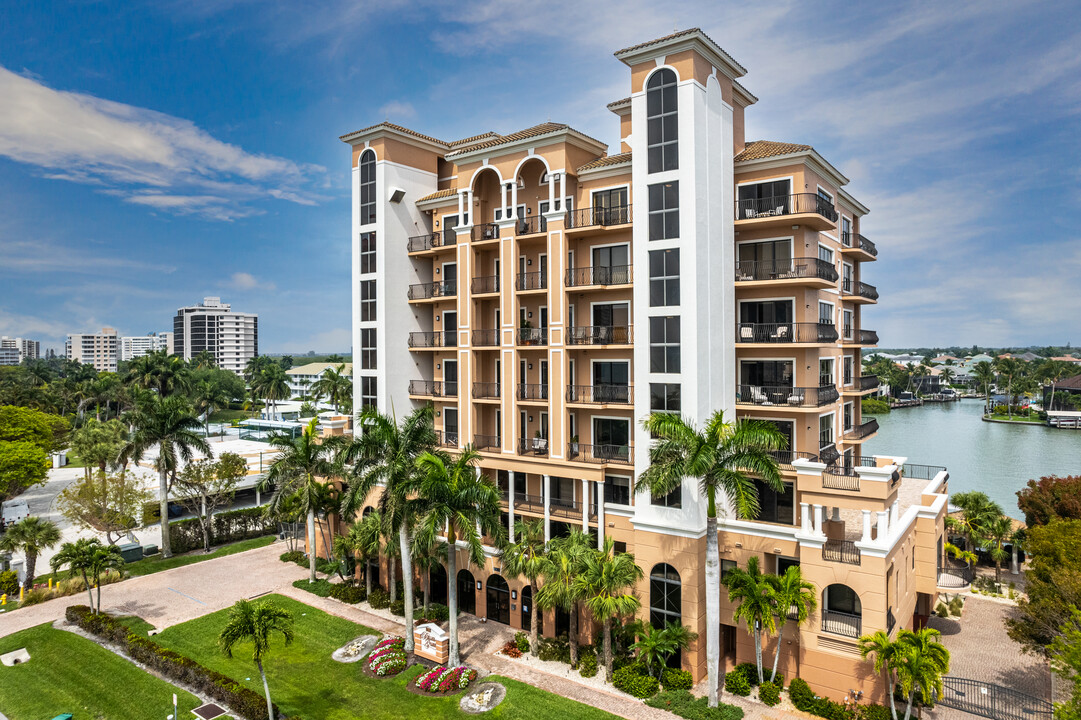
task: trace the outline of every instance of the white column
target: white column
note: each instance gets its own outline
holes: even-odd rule
[[[518,197],[518,184],[516,180],[511,183],[511,207],[510,211],[514,219],[520,219],[517,217]]]
[[[582,493],[581,491],[582,515],[582,529],[583,533],[588,533],[589,526],[588,524],[589,502],[589,481],[584,478],[581,481]]]
[[[515,533],[514,529],[515,523],[515,513],[514,504],[515,492],[516,472],[509,472],[508,499],[508,520],[509,524],[508,531],[508,537],[510,542],[515,542]]]
[[[801,515],[801,530],[805,533],[810,533],[812,529],[811,513],[810,512],[811,509],[809,503],[800,503]]]
[[[817,535],[823,535],[823,523],[824,509],[822,505],[818,504],[814,504],[813,511],[814,533]]]
[[[884,542],[889,532],[889,511],[877,511],[878,525],[878,532],[877,539],[880,543]]]
[[[871,511],[866,509],[862,511],[863,527],[861,542],[867,543],[871,541]]]
[[[458,225],[464,225],[464,214],[465,192],[461,190],[458,194]]]
[[[840,511],[839,507],[833,507],[832,512],[831,521],[836,522],[840,522],[841,518],[840,515]]]
[[[566,173],[564,172],[559,175],[560,184],[559,187],[559,210],[566,210],[565,204],[566,194]]]
[[[603,548],[605,528],[604,501],[604,493],[603,484],[596,486],[597,498],[597,528],[598,550]]]
[[[467,197],[467,210],[469,214],[470,225],[474,225],[478,223],[474,215],[474,194],[472,189],[469,189]]]
[[[542,475],[542,497],[544,516],[544,535],[546,544],[550,539],[550,475]]]
[[[261,492],[258,486],[255,487],[256,506],[261,506]]]
[[[894,526],[898,523],[899,507],[899,501],[895,500],[890,507],[890,525]]]
[[[509,218],[509,214],[507,208],[508,193],[507,190],[507,184],[503,183],[505,184],[501,184],[501,207],[503,211],[501,216],[505,219]]]
[[[554,205],[555,199],[556,179],[550,172],[549,176],[548,189],[549,193],[548,202],[549,213],[555,209]]]

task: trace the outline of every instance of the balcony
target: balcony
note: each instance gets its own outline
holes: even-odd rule
[[[891,634],[896,624],[896,620],[892,608],[887,609],[886,624],[886,630],[887,636]]]
[[[795,280],[811,280],[813,284],[825,287],[837,282],[838,274],[833,264],[818,258],[797,258],[795,259],[781,259],[765,261],[737,261],[736,266],[736,281],[741,283],[790,281]]]
[[[517,346],[546,346],[548,341],[548,328],[520,328],[517,332]]]
[[[409,383],[408,393],[412,396],[445,398],[448,397],[457,398],[458,386],[457,382],[448,382],[424,380],[411,380]]]
[[[853,541],[833,540],[827,540],[822,547],[822,554],[823,560],[830,562],[835,562],[854,565],[859,565],[861,560],[861,554],[859,549]]]
[[[774,458],[778,465],[783,470],[795,471],[793,463],[796,459],[805,459],[814,462],[818,462],[818,457],[816,454],[802,451],[784,450],[775,450],[770,453]]]
[[[630,345],[633,341],[632,326],[627,325],[623,326],[577,326],[569,328],[567,338],[567,344],[581,346],[614,345]]]
[[[876,302],[879,296],[877,289],[875,286],[859,281],[855,281],[850,278],[845,278],[842,282],[842,294],[845,300],[858,303],[865,303]]]
[[[407,252],[411,254],[441,249],[454,246],[456,243],[456,234],[452,228],[451,230],[436,232],[423,235],[409,237],[407,241]]]
[[[826,344],[835,342],[838,338],[837,327],[828,323],[738,323],[736,342],[742,344]]]
[[[629,224],[632,222],[632,205],[613,207],[598,207],[580,208],[569,213],[566,222],[567,230],[597,227],[605,228]]]
[[[608,444],[596,445],[568,442],[568,459],[579,462],[602,464],[612,464],[633,465],[633,447],[628,445],[614,445]]]
[[[520,236],[537,234],[546,232],[547,228],[547,224],[545,218],[539,214],[537,215],[524,217],[517,220],[515,224],[515,233]]]
[[[879,427],[877,419],[872,418],[858,426],[846,430],[843,437],[845,441],[852,442],[857,442],[867,439],[878,431]]]
[[[446,347],[457,347],[457,333],[453,331],[447,332],[410,332],[408,340],[408,347],[411,349],[436,349]]]
[[[517,445],[517,451],[520,456],[524,456],[547,457],[549,453],[548,446],[548,439],[541,437],[535,437],[530,439],[524,438],[519,438]]]
[[[482,224],[474,225],[471,230],[471,240],[474,242],[481,242],[499,240],[499,227],[494,223],[486,223]]]
[[[877,346],[879,339],[876,331],[872,330],[857,329],[850,326],[846,326],[842,328],[841,339],[844,344],[863,346]]]
[[[472,395],[473,399],[496,400],[501,400],[500,383],[496,382],[473,382]]]
[[[547,402],[549,398],[549,384],[531,384],[521,383],[517,385],[516,396],[518,400],[530,402]]]
[[[841,252],[846,255],[853,256],[860,260],[867,261],[872,261],[876,259],[878,254],[878,250],[874,243],[862,235],[849,232],[850,233],[841,233]]]
[[[566,287],[605,287],[613,285],[626,285],[632,283],[633,274],[631,265],[615,265],[611,266],[598,266],[575,268],[566,271],[565,281]]]
[[[474,444],[475,450],[482,451],[486,451],[499,452],[501,444],[499,435],[474,434]]]
[[[880,385],[880,379],[875,375],[862,375],[859,380],[859,387],[860,391],[865,391],[877,389]]]
[[[526,291],[543,290],[547,288],[547,273],[542,271],[536,271],[538,272],[518,273],[515,282],[515,289],[518,291]]]
[[[832,202],[814,193],[801,193],[792,195],[740,200],[735,201],[735,217],[737,224],[763,228],[778,227],[794,224],[804,224],[816,230],[825,230],[833,227],[838,218],[838,214]]]
[[[842,466],[830,466],[825,469],[822,474],[822,484],[823,488],[853,492],[859,492],[860,488],[860,478],[854,468]]]
[[[787,407],[816,408],[836,401],[839,396],[836,386],[830,385],[811,387],[770,386],[748,385],[738,385],[736,404],[748,405]]]
[[[858,639],[862,633],[862,615],[824,609],[822,615],[822,630],[829,633]]]
[[[514,498],[514,507],[515,511],[530,512],[540,514],[544,513],[544,501],[543,496],[515,493]]]
[[[607,404],[628,405],[633,402],[633,385],[602,384],[600,385],[567,385],[566,398],[567,403],[588,404]]]
[[[499,292],[499,275],[473,277],[470,290],[473,295],[495,294]]]
[[[459,435],[458,431],[436,431],[437,444],[442,447],[450,447],[454,448],[458,447]]]
[[[947,558],[946,565],[938,567],[936,584],[939,589],[955,590],[959,590],[967,587],[971,584],[974,577],[974,570],[967,563],[963,563]]]
[[[430,300],[448,297],[456,297],[457,285],[456,281],[437,281],[428,283],[414,284],[409,286],[407,295],[409,301],[417,301]]]
[[[471,332],[471,344],[475,347],[498,347],[499,343],[499,330],[495,329],[478,329]]]

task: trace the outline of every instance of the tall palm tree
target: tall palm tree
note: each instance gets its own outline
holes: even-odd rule
[[[25,577],[23,583],[24,590],[32,590],[35,576],[37,558],[41,551],[53,547],[60,541],[61,535],[58,527],[54,523],[35,516],[29,516],[9,526],[4,534],[0,534],[0,551],[11,552],[22,552],[25,560]]]
[[[196,411],[204,417],[204,427],[206,435],[209,436],[209,417],[215,411],[228,405],[231,400],[230,394],[218,383],[206,378],[202,378],[193,382],[189,394],[195,406]]]
[[[172,557],[168,514],[169,474],[177,471],[181,460],[185,463],[190,462],[196,450],[208,457],[213,456],[209,443],[195,431],[201,428],[201,424],[190,408],[185,398],[178,396],[165,397],[151,396],[136,409],[129,418],[133,429],[131,436],[120,452],[119,459],[125,466],[129,461],[138,463],[150,448],[157,446],[158,454],[154,463],[159,475],[159,502],[162,552],[165,558]]]
[[[578,634],[579,605],[583,599],[582,589],[577,582],[578,576],[583,572],[585,555],[592,550],[592,537],[575,528],[569,535],[553,539],[549,543],[546,566],[543,576],[544,581],[533,597],[533,602],[538,608],[546,610],[558,608],[567,612],[569,616],[569,641],[570,657],[572,666],[577,665],[579,651]],[[531,630],[538,625],[531,609]]]
[[[1014,539],[1013,521],[1005,515],[1000,515],[985,522],[981,529],[980,538],[983,542],[990,546],[989,553],[991,558],[995,563],[995,580],[996,584],[1000,583],[1001,568],[1002,562],[1009,556],[1004,547]]]
[[[133,359],[128,367],[127,382],[149,390],[154,390],[162,397],[169,396],[184,386],[188,372],[188,367],[184,360],[174,355],[169,355],[166,350],[152,351],[141,357]]]
[[[327,397],[335,408],[335,412],[339,412],[340,400],[351,391],[351,381],[345,375],[345,367],[344,363],[325,370],[311,388],[312,392]]]
[[[614,540],[610,536],[605,538],[602,550],[590,550],[584,554],[582,571],[577,577],[575,582],[587,608],[595,619],[602,623],[603,653],[607,681],[612,682],[613,666],[611,628],[613,619],[634,614],[641,606],[641,601],[634,592],[637,583],[643,579],[644,573],[634,560],[634,555],[627,553],[614,553]]]
[[[1054,400],[1055,386],[1059,381],[1076,373],[1076,365],[1065,361],[1049,360],[1041,366],[1039,374],[1042,380],[1050,383],[1051,389],[1049,397],[1049,401],[1044,409],[1049,410],[1053,409],[1054,405]]]
[[[348,493],[342,498],[342,516],[352,519],[375,487],[384,486],[379,498],[379,506],[386,534],[398,534],[398,553],[402,562],[406,626],[413,627],[413,578],[411,537],[415,520],[422,511],[423,496],[418,497],[414,491],[419,476],[418,459],[425,453],[436,447],[437,440],[433,425],[434,408],[428,406],[412,411],[399,425],[392,416],[383,415],[371,407],[361,413],[358,424],[364,431],[343,449],[341,461],[353,467]],[[411,652],[413,648],[412,633],[406,633],[406,649]],[[392,582],[391,593],[397,592]]]
[[[233,649],[239,644],[252,643],[252,659],[258,668],[263,683],[269,720],[274,720],[274,710],[263,662],[270,650],[271,641],[273,634],[280,634],[284,641],[284,646],[288,646],[294,640],[293,617],[289,612],[264,601],[253,603],[247,600],[240,600],[231,607],[228,622],[221,631],[218,638],[219,648],[226,657],[232,657]]]
[[[91,549],[86,559],[87,565],[87,571],[96,589],[97,596],[96,601],[97,609],[100,613],[101,605],[101,595],[102,575],[113,569],[122,574],[125,561],[117,546],[99,544]]]
[[[859,651],[862,659],[866,660],[869,655],[873,655],[874,671],[882,674],[885,691],[889,698],[892,720],[897,720],[897,714],[894,689],[897,683],[897,667],[902,649],[900,645],[890,640],[889,636],[883,631],[879,630],[872,635],[865,635],[859,638]]]
[[[983,387],[985,395],[985,403],[990,406],[990,387],[994,384],[996,375],[991,363],[987,361],[979,361],[973,367],[972,376],[978,384]]]
[[[966,549],[972,551],[977,547],[979,539],[984,532],[986,526],[997,518],[1004,515],[1001,506],[991,500],[986,493],[979,491],[967,491],[950,496],[950,502],[961,510],[960,518],[950,515],[946,517],[946,524],[948,528],[963,535],[966,540]]]
[[[218,366],[216,357],[205,349],[190,359],[190,367],[197,369],[202,369],[215,368]]]
[[[91,611],[96,612],[92,587],[88,574],[92,571],[93,557],[96,549],[102,547],[100,540],[93,538],[80,538],[73,542],[64,543],[59,550],[49,561],[54,574],[67,565],[69,577],[81,576],[87,589]]]
[[[480,456],[474,448],[467,446],[452,460],[443,455],[425,453],[417,461],[421,474],[420,479],[412,484],[418,494],[425,499],[425,512],[418,524],[416,542],[422,551],[429,551],[436,546],[438,535],[445,533],[447,548],[448,599],[450,644],[448,666],[460,665],[457,611],[456,555],[459,543],[463,543],[469,562],[480,567],[485,560],[481,533],[494,537],[500,543],[504,533],[500,520],[500,493],[488,477],[476,474],[475,466]]]
[[[755,518],[759,510],[758,493],[753,474],[776,490],[784,489],[774,452],[785,447],[785,437],[771,423],[754,420],[725,421],[723,411],[716,411],[699,431],[689,421],[671,413],[654,413],[645,420],[645,427],[658,440],[650,450],[650,465],[642,475],[638,485],[639,492],[646,490],[656,497],[662,497],[680,487],[685,478],[695,478],[707,500],[706,529],[706,652],[710,707],[716,707],[718,702],[720,639],[720,561],[718,541],[718,493],[728,498],[740,518]]]
[[[550,562],[546,556],[546,545],[543,519],[516,521],[515,528],[517,542],[507,544],[502,553],[502,565],[506,574],[512,577],[524,577],[528,580],[534,600],[530,605],[530,649],[533,654],[537,653],[537,598],[539,593],[538,579],[547,573]]]
[[[1007,357],[1005,358],[997,358],[992,365],[996,372],[1001,383],[1005,385],[1007,396],[1007,409],[1008,417],[1012,417],[1012,409],[1014,405],[1014,395],[1018,381],[1019,381],[1024,371],[1024,367],[1020,360]]]
[[[364,562],[364,570],[367,594],[370,595],[372,591],[372,579],[369,570],[369,560],[378,559],[382,537],[382,521],[377,509],[370,514],[354,524],[350,529],[348,536],[350,540],[350,545],[360,561]]]
[[[290,397],[291,393],[286,373],[278,363],[266,365],[257,380],[259,392],[270,408],[271,419],[277,419],[277,405],[279,401],[286,400]],[[255,391],[255,383],[253,383],[253,394]]]
[[[316,434],[317,420],[313,418],[299,437],[293,438],[283,433],[270,437],[270,444],[280,452],[260,484],[260,491],[265,491],[271,485],[276,486],[267,509],[273,514],[288,497],[295,497],[307,519],[307,527],[310,582],[316,582],[316,546],[315,515],[321,506],[325,483],[337,473],[338,467],[335,461],[335,451],[337,444],[333,438],[320,439]]]
[[[776,603],[774,616],[777,627],[777,641],[771,681],[775,680],[778,666],[784,625],[791,619],[796,622],[797,627],[807,621],[813,611],[817,608],[816,589],[814,585],[804,579],[799,566],[789,566],[783,575],[767,575],[766,581],[772,585]]]
[[[733,616],[737,623],[741,620],[745,622],[754,639],[757,670],[760,683],[764,681],[762,658],[762,633],[773,635],[776,631],[776,625],[774,609],[777,603],[776,591],[772,582],[760,571],[758,555],[749,557],[746,570],[737,567],[729,571],[723,582],[729,590],[729,600],[738,604]]]
[[[941,697],[943,693],[942,677],[949,672],[950,662],[950,653],[939,641],[941,632],[933,628],[923,628],[917,631],[903,630],[899,631],[897,643],[901,646],[897,667],[898,678],[903,692],[909,697],[904,720],[909,720],[917,689],[922,697],[928,699],[935,695]]]

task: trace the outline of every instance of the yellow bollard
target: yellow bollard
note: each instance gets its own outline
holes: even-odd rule
[[[48,587],[50,591],[53,589],[53,578],[50,577],[48,580]]]
[[[7,594],[2,594],[4,595],[0,595],[0,606],[2,606],[6,605],[7,601]]]
[[[25,589],[24,587],[20,587],[20,601],[21,603],[24,598]]]

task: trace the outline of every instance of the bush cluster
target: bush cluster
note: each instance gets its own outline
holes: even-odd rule
[[[951,599],[948,605],[950,614],[957,617],[961,616],[963,607],[963,601],[962,596],[958,595]]]
[[[222,512],[214,515],[210,530],[211,545],[219,545],[276,533],[277,523],[266,516],[266,505]],[[202,529],[196,517],[170,523],[170,541],[174,553],[181,553],[203,548]]]
[[[333,598],[349,604],[356,604],[366,599],[366,592],[365,588],[350,584],[338,583],[332,583],[330,586],[329,595]]]
[[[579,671],[581,676],[585,678],[590,678],[595,676],[598,671],[598,659],[596,653],[584,653],[579,656]]]
[[[281,554],[279,559],[283,562],[291,562],[300,565],[304,564],[306,561],[306,557],[303,551],[297,550],[289,551]]]
[[[755,663],[745,662],[737,665],[734,669],[734,671],[742,672],[747,680],[750,687],[756,687],[759,683],[759,679],[757,666]]]
[[[708,699],[704,697],[696,698],[687,690],[666,690],[646,700],[646,704],[652,707],[669,711],[687,720],[741,720],[745,714],[739,707],[721,703],[715,708],[708,708]]]
[[[472,681],[477,677],[477,672],[464,666],[459,666],[453,668],[439,667],[419,675],[415,682],[415,687],[429,693],[444,693],[453,692],[467,688]]]
[[[613,685],[618,689],[637,698],[650,698],[659,691],[659,682],[656,677],[649,675],[644,665],[640,663],[629,663],[613,673]]]
[[[501,652],[508,657],[513,658],[520,658],[523,654],[513,641],[509,641],[502,646]]]
[[[529,635],[524,632],[517,632],[514,637],[514,641],[519,651],[524,654],[530,652],[530,648]]]
[[[565,635],[554,638],[539,638],[537,656],[541,661],[556,661],[570,664],[570,653],[569,642]]]
[[[230,707],[232,712],[248,720],[268,720],[266,701],[264,696],[247,688],[228,677],[207,668],[180,654],[162,647],[150,639],[135,634],[113,617],[103,614],[94,614],[88,606],[76,605],[66,609],[66,619],[90,634],[119,645],[127,655],[168,679],[192,686],[199,692]],[[275,706],[274,711],[276,718],[279,713]]]
[[[449,610],[447,606],[439,603],[430,603],[427,613],[424,613],[423,621],[439,623],[449,619]]]
[[[400,598],[389,604],[389,608],[392,613],[399,616],[404,616],[405,612],[405,606],[404,599]]]
[[[851,715],[843,705],[815,695],[806,682],[800,678],[796,678],[791,681],[789,692],[789,697],[795,707],[800,710],[830,720],[849,720]],[[857,707],[857,714],[860,720],[887,720],[892,716],[889,708],[874,704]]]
[[[387,609],[390,605],[390,597],[388,593],[380,588],[376,589],[373,589],[368,598],[369,603],[373,609]]]
[[[661,683],[665,690],[689,690],[693,685],[693,679],[691,673],[680,669],[667,668],[662,672],[661,679]]]
[[[776,705],[780,702],[780,689],[772,682],[768,681],[759,686],[759,699],[768,706],[772,707]]]
[[[740,696],[745,697],[749,695],[751,690],[751,685],[745,672],[738,666],[731,671],[727,673],[724,678],[724,689],[728,692]]]
[[[378,676],[390,676],[402,671],[407,665],[407,659],[404,649],[404,639],[400,637],[390,637],[379,642],[367,657],[368,669]]]
[[[16,571],[8,570],[0,573],[0,594],[5,594],[10,596],[14,595],[18,596],[19,585]]]

